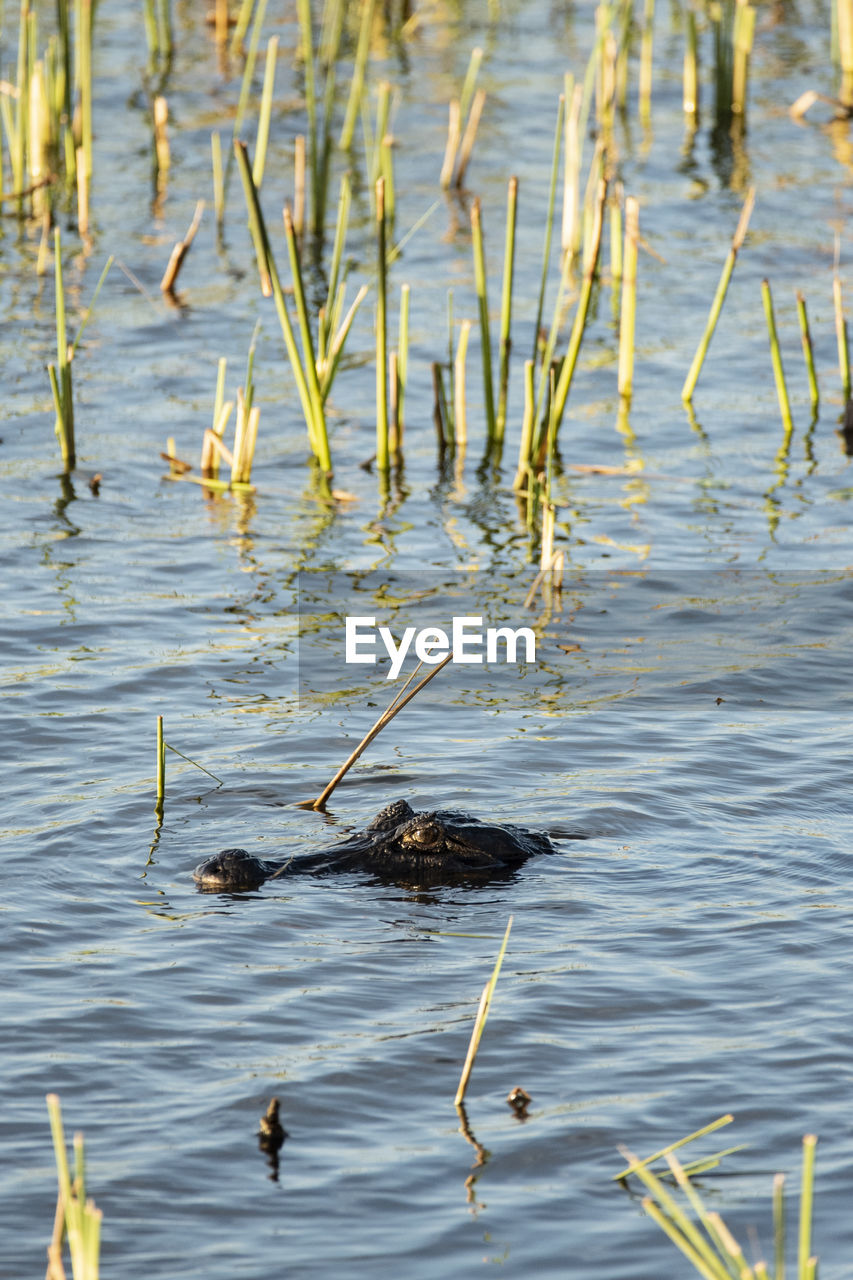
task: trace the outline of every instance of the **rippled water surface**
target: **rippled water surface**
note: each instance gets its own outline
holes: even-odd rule
[[[736,1120],[702,1150],[744,1143],[702,1187],[754,1258],[771,1251],[771,1175],[790,1171],[793,1209],[802,1134],[819,1133],[815,1236],[823,1278],[850,1274],[850,1075],[851,472],[837,428],[843,408],[831,298],[836,231],[847,289],[850,126],[791,121],[786,108],[807,87],[833,93],[828,11],[759,7],[746,132],[734,141],[712,131],[710,88],[696,137],[686,137],[681,103],[682,11],[657,14],[651,126],[636,118],[636,56],[630,58],[630,113],[615,127],[620,178],[641,203],[636,381],[629,419],[617,423],[616,331],[606,257],[560,442],[555,539],[567,556],[563,591],[522,605],[539,563],[536,537],[511,487],[521,421],[521,359],[532,346],[556,104],[566,70],[582,78],[595,27],[591,5],[420,6],[408,37],[376,39],[370,79],[394,84],[398,231],[439,203],[391,271],[391,295],[412,284],[412,326],[405,462],[385,490],[365,462],[374,449],[371,311],[366,305],[330,404],[336,499],[317,486],[274,312],[258,296],[239,183],[232,179],[223,245],[207,213],[182,273],[177,307],[160,301],[158,279],[200,196],[210,196],[209,131],[231,132],[240,68],[223,73],[196,5],[175,4],[176,62],[168,82],[173,160],[164,199],[153,203],[143,27],[136,8],[123,0],[97,8],[91,245],[67,226],[69,319],[73,332],[109,252],[118,256],[75,361],[79,468],[61,476],[45,364],[54,354],[52,277],[35,275],[39,231],[4,217],[0,236],[4,418],[0,442],[3,732],[0,1060],[0,1274],[41,1275],[56,1199],[44,1093],[60,1093],[68,1129],[86,1132],[89,1190],[103,1210],[103,1275],[184,1278],[477,1275],[492,1263],[515,1277],[645,1280],[688,1272],[633,1194],[613,1182],[621,1143],[646,1154],[729,1111]],[[333,844],[397,798],[549,831],[557,850],[488,885],[418,889],[357,874],[285,877],[240,895],[197,893],[191,868],[219,847],[240,845],[268,859]],[[469,348],[469,453],[436,462],[430,367],[446,353],[448,287],[457,319],[477,320],[467,210],[481,196],[496,307],[507,180],[521,179],[513,372],[504,466],[480,464],[483,434],[477,325]],[[445,625],[454,611],[534,628],[537,663],[447,668],[368,748],[321,814],[298,806],[321,789],[392,697],[382,671],[343,667],[341,618],[352,609],[403,626]],[[255,373],[261,422],[252,496],[214,496],[161,478],[167,437],[193,462],[212,411],[218,357],[227,355],[232,396],[260,317]],[[272,3],[263,32],[282,41],[265,197],[272,226],[292,186],[293,136],[306,128],[294,11]],[[487,103],[465,193],[444,198],[438,185],[447,113],[477,43]],[[757,205],[689,420],[679,394],[749,184]],[[452,1103],[479,998],[511,915],[510,944],[461,1118]],[[770,276],[795,421],[789,438],[780,424],[759,286]],[[354,152],[354,278],[371,280],[370,214],[360,141]],[[813,422],[792,295],[806,293],[822,394]],[[276,1181],[256,1143],[258,1119],[277,1095],[287,1133]],[[163,714],[169,746],[164,821],[154,815],[155,717]],[[1,60],[13,78],[17,13],[5,4]],[[524,1120],[504,1100],[517,1084],[533,1097]]]

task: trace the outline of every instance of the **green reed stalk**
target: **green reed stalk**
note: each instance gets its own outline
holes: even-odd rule
[[[247,413],[252,411],[254,399],[254,382],[253,378],[255,354],[257,341],[261,328],[261,323],[258,319],[254,327],[247,355],[247,361],[245,379],[245,401]]]
[[[91,179],[93,169],[92,146],[92,69],[91,65],[92,43],[92,0],[78,0],[77,48],[79,53],[79,81],[81,116],[81,142],[85,166],[84,171],[87,182]]]
[[[698,113],[699,103],[699,86],[696,19],[694,10],[691,8],[686,11],[686,41],[683,68],[683,110],[688,117],[695,119]]]
[[[646,126],[650,120],[651,114],[651,99],[653,75],[653,52],[654,0],[645,0],[641,44],[638,103],[640,120]]]
[[[300,265],[297,240],[289,207],[285,205],[283,212],[284,226],[293,282],[294,300],[300,330],[303,352],[302,364],[304,369],[311,403],[313,420],[319,437],[321,424],[325,434],[325,419],[323,401],[318,378],[316,355],[312,335]]]
[[[171,64],[173,56],[173,39],[170,6],[170,0],[158,0],[157,17],[158,42],[164,64],[164,69],[168,69]]]
[[[774,1280],[785,1280],[785,1207],[784,1188],[785,1180],[784,1175],[778,1174],[774,1177],[773,1188],[774,1257]]]
[[[233,142],[237,141],[242,128],[248,105],[249,96],[255,67],[262,26],[264,20],[267,0],[258,0],[248,49],[247,53],[232,133]]]
[[[572,78],[566,75],[565,92],[567,107],[565,121],[565,152],[562,230],[561,241],[563,252],[573,255],[579,250],[581,239],[580,210],[580,174],[583,139],[580,122],[584,89],[580,84],[573,84]]]
[[[634,350],[636,305],[636,285],[639,227],[639,203],[635,197],[627,197],[625,203],[625,236],[620,317],[618,372],[618,389],[620,396],[630,399],[633,387]]]
[[[505,432],[509,376],[509,365],[511,349],[511,322],[517,207],[518,179],[511,176],[508,187],[506,230],[501,309],[499,357],[499,392],[496,422],[496,438],[502,440]]]
[[[375,184],[377,236],[377,296],[376,319],[376,373],[377,433],[376,456],[377,468],[381,471],[387,470],[389,463],[387,382],[387,291],[386,226],[384,196],[384,179],[380,176]]]
[[[455,365],[454,342],[455,323],[454,318],[454,298],[453,289],[449,288],[447,294],[447,367],[449,383],[448,408],[447,418],[451,432],[451,437],[455,438],[455,427],[453,417],[455,402]]]
[[[556,390],[555,418],[556,428],[560,425],[579,354],[580,346],[588,315],[591,297],[600,251],[604,204],[606,197],[606,183],[602,180],[599,187],[584,274],[567,352],[562,367]]]
[[[433,419],[436,430],[438,450],[440,458],[444,456],[447,445],[453,441],[453,431],[448,412],[441,363],[434,360],[431,364],[431,370],[434,400]]]
[[[262,277],[266,276],[273,294],[282,332],[300,400],[312,449],[323,471],[330,475],[332,469],[324,414],[315,415],[315,402],[309,390],[308,376],[300,357],[286,303],[271,250],[257,192],[253,182],[246,144],[238,141],[234,143],[235,153],[243,184],[253,238],[257,237],[256,245]]]
[[[162,807],[164,802],[165,784],[165,751],[163,721],[163,716],[158,714],[157,719],[156,752],[156,797],[157,805]]]
[[[848,336],[847,324],[843,308],[841,279],[837,267],[833,276],[833,295],[836,333],[838,355],[843,394],[845,402],[850,398],[851,388]]]
[[[29,53],[29,0],[21,0],[18,49],[14,131],[10,139],[10,156],[14,189],[20,193],[26,188],[25,173],[25,162],[29,107],[29,77],[28,73]],[[18,213],[20,217],[23,213],[23,198],[18,200]]]
[[[614,292],[621,283],[624,265],[623,256],[623,241],[622,214],[623,192],[621,183],[615,183],[615,189],[609,199],[610,219],[610,250],[611,282]]]
[[[225,201],[225,188],[221,146],[221,137],[219,132],[212,132],[211,137],[211,152],[213,183],[214,209],[217,232],[220,236],[224,225]]]
[[[260,189],[263,179],[268,142],[278,48],[278,37],[273,35],[268,42],[257,133],[255,156],[253,164],[253,179],[257,188]]]
[[[811,1247],[814,1173],[817,1139],[816,1135],[808,1134],[803,1139],[803,1145],[798,1246],[798,1280],[809,1280],[812,1262]]]
[[[731,1123],[734,1118],[732,1114],[726,1114],[707,1125],[672,1143],[656,1151],[651,1155],[640,1160],[631,1157],[627,1166],[612,1176],[612,1181],[620,1181],[634,1173],[641,1167],[650,1165],[663,1158],[668,1154]]]
[[[812,412],[816,415],[819,405],[819,388],[815,369],[813,347],[809,326],[804,296],[798,291],[796,295],[798,317],[800,325],[803,350],[809,384]]]
[[[58,1189],[57,1229],[48,1250],[50,1276],[60,1276],[65,1274],[62,1258],[61,1233],[63,1223],[67,1237],[74,1280],[98,1280],[102,1212],[86,1194],[85,1165],[85,1151],[82,1135],[76,1135],[74,1141],[75,1163],[74,1179],[71,1178],[59,1097],[49,1093],[46,1097],[57,1169]]]
[[[250,23],[255,0],[242,0],[236,23],[232,35],[230,46],[230,53],[232,57],[236,56],[241,49]]]
[[[404,283],[401,287],[400,300],[398,336],[398,415],[399,432],[402,436],[405,423],[405,416],[404,412],[407,383],[409,336],[410,285]]]
[[[788,431],[792,430],[793,424],[776,328],[770,287],[768,280],[764,279],[761,286],[763,303],[768,331],[774,375],[779,405],[784,427]]]
[[[73,470],[76,464],[70,349],[67,340],[60,229],[57,225],[54,229],[55,274],[55,315],[57,346],[57,365],[49,365],[48,370],[56,412],[56,433],[59,439],[63,461],[66,471]]]
[[[463,448],[467,441],[466,373],[467,350],[472,322],[466,319],[461,323],[454,364],[454,377],[453,386],[454,408],[453,416],[455,442]]]
[[[513,485],[513,490],[520,490],[526,486],[529,474],[534,430],[535,408],[536,404],[534,375],[535,365],[534,360],[526,360],[524,366],[524,410],[517,470]]]
[[[213,411],[212,428],[215,432],[218,432],[218,426],[224,402],[226,371],[227,371],[227,360],[224,356],[219,358],[217,369],[217,378]]]
[[[148,67],[149,73],[153,75],[159,65],[160,59],[158,24],[154,0],[143,0],[143,21],[149,53]]]
[[[483,990],[466,1058],[454,1101],[454,1105],[458,1107],[462,1104],[482,1035],[506,950],[514,917],[510,916],[497,959],[490,978]]]
[[[559,98],[557,118],[552,153],[552,163],[544,242],[543,261],[537,305],[537,310],[533,343],[533,354],[534,360],[538,350],[550,258],[553,223],[559,166],[563,121],[565,109],[565,96],[561,94]]]
[[[359,34],[344,122],[339,139],[340,150],[348,151],[351,147],[364,89],[365,72],[369,55],[370,41],[376,0],[362,0]]]
[[[744,117],[746,110],[748,64],[753,42],[756,16],[756,9],[748,3],[737,2],[735,8],[732,36],[733,47],[731,111],[733,115]]]
[[[755,200],[755,189],[750,187],[741,214],[711,307],[705,329],[681,392],[682,401],[688,404],[691,400],[717,323],[719,318],[734,268],[738,253],[744,241]]]
[[[310,0],[297,0],[297,10],[299,20],[308,128],[308,169],[310,177],[311,205],[311,225],[316,235],[322,228],[321,169],[318,148],[318,130],[317,101],[314,68],[314,53],[312,20]]]
[[[491,444],[497,437],[497,430],[494,399],[492,358],[483,234],[482,230],[480,201],[477,197],[472,204],[470,213],[474,259],[475,288],[477,293],[480,328],[487,437]]]

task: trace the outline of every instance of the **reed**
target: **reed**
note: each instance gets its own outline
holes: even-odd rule
[[[230,53],[233,58],[241,51],[251,20],[255,0],[242,0],[233,31],[230,46]]]
[[[781,415],[786,432],[793,430],[793,424],[777,333],[770,286],[768,280],[764,279],[761,286],[763,303],[769,339],[774,376]]]
[[[492,355],[487,291],[484,243],[481,216],[480,199],[473,200],[470,214],[474,263],[475,288],[477,296],[481,342],[482,364],[487,437],[490,444],[497,439],[497,428],[494,399]]]
[[[686,13],[685,40],[685,50],[683,66],[683,111],[692,120],[696,119],[699,108],[699,84],[696,15],[693,9],[689,8]]]
[[[534,360],[538,352],[550,258],[554,215],[559,168],[562,128],[565,110],[565,96],[561,94],[559,98],[557,116],[552,153],[551,172],[544,238],[543,257],[534,333],[532,353]]]
[[[377,293],[376,316],[376,467],[381,471],[387,470],[389,463],[388,413],[387,394],[387,280],[386,225],[384,199],[384,179],[380,175],[375,184],[377,240]]]
[[[47,366],[56,412],[55,430],[58,437],[65,471],[72,471],[76,465],[76,458],[71,364],[72,354],[67,338],[60,227],[54,228],[55,282],[55,315],[57,350],[57,363]]]
[[[414,681],[424,664],[421,661],[365,736],[343,764],[317,798],[303,803],[302,807],[321,810],[336,787],[372,741],[419,692],[446,667],[453,657],[451,652],[433,667],[419,682],[412,687]]]
[[[462,187],[466,170],[469,164],[486,96],[484,92],[475,88],[484,51],[476,46],[472,51],[459,99],[451,99],[449,106],[448,138],[440,176],[440,184],[444,190],[453,185],[458,189]]]
[[[493,996],[508,943],[513,920],[510,916],[498,955],[490,977],[483,990],[480,1001],[465,1061],[454,1101],[454,1106],[461,1106],[466,1092]]]
[[[453,430],[448,409],[441,364],[436,361],[431,363],[431,370],[433,390],[433,420],[436,431],[439,458],[443,457],[447,447],[453,440]]]
[[[398,404],[397,408],[398,418],[398,430],[401,437],[405,427],[405,399],[407,386],[408,370],[410,293],[410,285],[405,283],[401,286],[398,326],[398,358],[397,362]]]
[[[72,1270],[73,1280],[98,1280],[102,1212],[86,1194],[85,1148],[82,1134],[76,1134],[73,1142],[74,1156],[74,1176],[71,1175],[59,1097],[51,1092],[46,1098],[57,1170],[58,1195],[53,1237],[47,1250],[48,1256],[47,1280],[64,1280],[66,1274],[62,1259],[63,1234],[67,1239]]]
[[[366,67],[369,55],[370,41],[376,0],[362,0],[358,40],[346,110],[338,144],[341,150],[347,151],[351,148],[356,124],[359,115],[364,89]]]
[[[240,136],[247,110],[256,61],[261,32],[266,10],[267,0],[258,0],[253,23],[245,62],[232,133],[232,139],[235,144]]]
[[[797,292],[796,297],[798,318],[800,326],[803,351],[809,384],[812,415],[816,416],[819,406],[819,388],[815,369],[813,348],[808,319],[805,299],[801,292]]]
[[[165,748],[164,739],[163,716],[158,714],[157,718],[156,735],[156,806],[162,810],[165,792]]]
[[[714,38],[715,64],[714,68],[715,110],[716,121],[720,125],[727,125],[735,118],[743,119],[746,111],[746,103],[749,59],[754,35],[756,9],[746,0],[724,0],[711,14]]]
[[[253,168],[253,179],[256,187],[260,190],[264,174],[268,142],[278,48],[278,37],[273,35],[268,42],[262,91]]]
[[[839,97],[842,103],[848,107],[853,103],[853,3],[849,0],[835,0],[832,10],[835,55],[841,67],[842,75]]]
[[[851,387],[848,334],[847,325],[843,307],[841,278],[838,266],[838,243],[836,249],[836,264],[833,276],[833,296],[835,323],[839,368],[842,385],[842,391],[845,403],[850,397]]]
[[[317,371],[313,356],[313,345],[309,343],[303,359],[298,350],[286,302],[272,254],[256,188],[253,181],[246,145],[239,141],[235,143],[235,153],[242,180],[252,235],[255,245],[262,285],[265,280],[274,298],[277,313],[305,419],[311,448],[324,472],[331,473],[331,463],[322,398],[317,395],[316,381]],[[295,265],[294,290],[301,282],[295,236],[289,211],[286,211],[285,226],[291,260]]]
[[[216,131],[211,134],[211,151],[213,186],[214,214],[217,234],[221,238],[224,226],[225,204],[225,186],[220,133]]]
[[[606,183],[602,179],[599,183],[584,273],[567,351],[561,369],[555,392],[555,432],[560,426],[574,373],[589,312],[592,290],[597,268],[600,250],[604,205],[606,198]]]
[[[517,470],[512,489],[518,491],[526,487],[531,477],[531,458],[534,435],[534,428],[536,401],[535,396],[535,364],[533,360],[526,360],[524,367],[524,408]]]
[[[695,354],[681,392],[682,401],[687,403],[691,401],[709,346],[719,318],[737,258],[738,253],[744,242],[755,201],[755,188],[750,188],[743,206],[711,307],[705,329]]]
[[[503,440],[506,422],[511,346],[511,323],[517,205],[518,181],[516,177],[511,177],[508,186],[506,228],[502,290],[499,347],[499,389],[496,419],[496,437],[499,442]]]
[[[454,363],[454,381],[453,385],[454,403],[453,421],[455,443],[463,448],[467,441],[466,380],[466,366],[467,350],[471,327],[471,322],[466,319],[461,323]]]
[[[719,1213],[708,1210],[691,1179],[704,1165],[704,1161],[685,1169],[674,1154],[675,1145],[683,1145],[698,1134],[662,1151],[677,1191],[683,1196],[684,1204],[648,1166],[657,1156],[644,1161],[632,1160],[628,1170],[642,1181],[648,1192],[642,1203],[645,1210],[674,1243],[696,1271],[707,1280],[769,1280],[770,1272],[762,1259],[750,1267],[746,1262],[742,1248]],[[796,1280],[810,1280],[817,1275],[817,1259],[811,1252],[815,1149],[817,1140],[812,1134],[804,1137],[797,1258]],[[785,1214],[782,1191],[784,1179],[778,1174],[773,1184],[774,1261],[773,1280],[785,1280],[786,1266]]]
[[[565,82],[565,101],[567,105],[565,119],[565,154],[561,241],[563,253],[571,256],[579,251],[581,240],[580,205],[580,176],[583,134],[581,127],[581,117],[584,93],[584,86],[573,83],[573,78],[567,75]]]
[[[165,271],[160,283],[161,291],[166,295],[173,295],[178,275],[192,244],[201,222],[205,206],[204,200],[198,200],[192,220],[183,239],[175,244]]]
[[[651,116],[651,99],[653,80],[653,38],[655,5],[653,0],[644,0],[643,26],[642,30],[638,95],[639,117],[645,127],[649,124]]]
[[[625,203],[625,236],[620,317],[618,369],[618,389],[620,396],[630,400],[633,387],[634,346],[635,335],[637,259],[639,232],[639,202],[633,197],[627,197]]]

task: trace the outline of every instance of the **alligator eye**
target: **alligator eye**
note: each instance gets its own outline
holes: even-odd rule
[[[431,846],[435,844],[439,835],[437,828],[431,825],[417,827],[406,833],[405,842],[425,847]]]

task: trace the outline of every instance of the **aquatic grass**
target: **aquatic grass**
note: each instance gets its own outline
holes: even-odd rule
[[[514,917],[510,916],[498,955],[490,977],[483,990],[480,1001],[465,1061],[453,1104],[458,1108],[462,1105],[480,1043],[508,943]]]
[[[467,441],[466,378],[466,367],[467,351],[471,327],[471,322],[466,319],[461,324],[454,362],[454,378],[453,385],[454,407],[453,418],[455,443],[463,448]]]
[[[262,27],[265,15],[267,0],[258,0],[251,31],[250,39],[245,61],[232,132],[232,141],[236,143],[241,132],[248,107],[249,98],[256,62]]]
[[[399,433],[402,437],[405,421],[405,402],[408,374],[409,326],[410,300],[410,285],[405,283],[401,285],[398,324],[397,369],[398,403],[397,408]]]
[[[260,190],[264,174],[269,136],[270,121],[274,88],[276,63],[279,43],[277,36],[272,36],[268,42],[256,140],[255,154],[253,164],[253,178],[256,187]]]
[[[774,377],[781,416],[786,433],[793,431],[793,423],[776,327],[770,286],[766,277],[761,283],[762,298],[769,338]]]
[[[452,651],[433,667],[418,683],[410,687],[425,663],[419,662],[415,669],[362,740],[316,799],[304,802],[301,807],[321,810],[332,793],[342,779],[367,747],[407,704],[442,670],[452,661],[453,656]]]
[[[215,130],[211,135],[211,153],[213,188],[214,214],[217,236],[221,238],[224,226],[225,204],[225,185],[221,146],[221,134]]]
[[[638,95],[639,116],[642,124],[647,127],[651,118],[651,99],[653,83],[653,40],[655,5],[654,0],[644,0],[643,23],[642,27]]]
[[[796,295],[797,313],[800,326],[803,351],[809,384],[812,413],[816,416],[819,406],[819,388],[815,368],[813,347],[807,313],[806,302],[802,293],[798,291]]]
[[[746,197],[710,310],[706,326],[681,391],[682,402],[690,403],[714,332],[721,312],[738,254],[744,242],[755,201],[755,188],[750,188]]]
[[[620,396],[630,399],[633,388],[634,349],[636,304],[636,285],[639,227],[639,203],[635,197],[627,197],[625,203],[625,230],[624,253],[622,261],[622,293],[620,315],[618,367],[618,389]]]
[[[580,204],[580,178],[583,138],[581,119],[584,91],[583,85],[574,83],[573,77],[567,75],[565,79],[565,99],[566,107],[564,125],[564,176],[561,239],[563,254],[574,255],[579,251],[581,242]]]
[[[554,138],[548,201],[546,214],[542,265],[533,338],[533,347],[532,354],[534,361],[538,352],[550,258],[553,225],[561,146],[561,141],[566,100],[565,95],[561,94],[558,101],[558,107]]]
[[[623,1148],[619,1148],[631,1163],[618,1177],[634,1174],[642,1181],[648,1192],[642,1203],[645,1210],[675,1244],[694,1269],[707,1280],[770,1280],[771,1272],[763,1259],[749,1267],[742,1248],[719,1213],[708,1210],[691,1179],[697,1171],[691,1167],[685,1168],[674,1154],[675,1147],[691,1141],[707,1128],[643,1161],[637,1161]],[[807,1134],[803,1142],[799,1227],[798,1231],[796,1280],[810,1280],[817,1275],[817,1259],[812,1253],[812,1224],[816,1136]],[[785,1216],[783,1191],[784,1179],[778,1174],[773,1183],[774,1280],[785,1280],[786,1270]],[[684,1206],[648,1165],[660,1156],[665,1158],[677,1189],[684,1197]]]
[[[725,126],[731,123],[733,118],[745,118],[749,59],[754,36],[756,9],[745,0],[722,0],[709,11],[714,35],[714,68],[715,116],[718,125]]]
[[[98,1280],[99,1268],[102,1212],[86,1194],[85,1146],[82,1134],[76,1134],[73,1141],[74,1159],[74,1176],[71,1175],[59,1097],[51,1092],[46,1098],[57,1170],[58,1191],[57,1208],[52,1239],[47,1249],[48,1257],[47,1280],[65,1280],[65,1271],[62,1259],[63,1236],[67,1239],[72,1270],[73,1280]]]
[[[536,403],[535,394],[535,360],[526,360],[524,366],[524,407],[517,469],[512,488],[517,491],[526,487],[529,483],[532,475],[531,466],[531,459],[534,436],[534,427]]]
[[[434,361],[431,365],[431,371],[433,391],[433,420],[436,431],[439,457],[443,457],[448,445],[453,443],[454,436],[451,416],[448,411],[448,406],[444,383],[442,367],[440,362]]]

